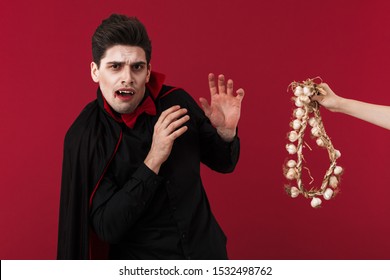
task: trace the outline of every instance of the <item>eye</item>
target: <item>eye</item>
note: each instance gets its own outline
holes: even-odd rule
[[[119,70],[121,66],[120,64],[113,64],[109,67],[113,70]]]
[[[144,64],[136,64],[132,66],[132,67],[134,71],[139,71],[143,69],[144,68]]]

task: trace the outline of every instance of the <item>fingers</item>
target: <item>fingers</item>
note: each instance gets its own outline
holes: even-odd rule
[[[327,95],[327,94],[326,90],[320,87],[316,88],[318,89],[319,95]]]
[[[338,97],[336,93],[330,88],[328,84],[324,83],[322,83],[318,86],[319,92],[320,90],[321,95],[325,96],[329,96],[326,98]]]
[[[327,91],[331,89],[330,88],[328,84],[326,83],[322,83],[318,86],[321,88]]]
[[[331,94],[335,94],[334,93],[327,83],[321,83],[318,87],[319,90],[321,94],[325,95],[329,94],[333,95]]]
[[[229,79],[227,83],[227,94],[229,95],[233,95],[233,80]]]
[[[166,119],[169,116],[173,113],[176,115],[174,116],[179,115],[180,117],[180,113],[184,114],[186,109],[180,109],[180,107],[179,105],[175,105],[163,111],[160,116],[157,122],[157,124],[161,125]],[[172,116],[171,117],[172,119]]]
[[[162,113],[157,122],[156,125],[159,131],[163,131],[163,134],[172,136],[174,139],[185,132],[186,128],[181,127],[184,123],[188,121],[190,117],[188,115],[184,115],[187,113],[187,109],[183,108],[180,108],[180,106],[176,105],[167,109]]]
[[[170,134],[170,136],[172,139],[173,140],[174,140],[179,137],[183,134],[188,130],[188,127],[187,126],[183,126],[178,129],[174,131]]]
[[[244,89],[241,88],[236,91],[237,96],[241,99],[243,99],[243,98],[245,94],[245,93]]]
[[[311,97],[311,100],[319,102],[321,105],[324,99],[326,95],[327,96],[331,91],[327,83],[322,83],[317,87],[318,93],[318,94]]]
[[[225,79],[224,75],[220,74],[218,77],[218,89],[220,94],[225,93],[226,91],[225,83]]]
[[[233,95],[234,91],[233,90],[233,81],[234,80],[230,79],[226,82],[225,80],[225,76],[221,73],[218,77],[218,84],[216,84],[215,77],[216,76],[212,73],[211,72],[208,76],[209,85],[211,96],[218,94],[224,94]],[[235,92],[238,94],[238,91]]]
[[[183,127],[181,126],[189,120],[189,116],[187,115],[182,116],[178,118],[174,118],[176,117],[172,115],[166,118],[167,122],[165,123],[169,124],[167,126],[167,130],[168,134],[173,135],[175,135],[175,132],[182,129]],[[186,111],[187,113],[187,110]]]
[[[316,101],[320,103],[324,100],[325,96],[324,98],[324,94],[321,93],[321,95],[315,95],[311,97],[312,102],[313,101]]]
[[[215,80],[215,75],[212,73],[211,72],[208,76],[209,86],[211,95],[214,95],[220,93],[226,93],[225,78],[223,74],[220,74],[218,77],[218,89]],[[230,80],[228,82],[228,90],[233,88],[233,82],[234,81]]]
[[[216,94],[217,94],[217,88],[215,82],[215,77],[213,73],[210,73],[208,76],[208,77],[210,92],[212,96]]]

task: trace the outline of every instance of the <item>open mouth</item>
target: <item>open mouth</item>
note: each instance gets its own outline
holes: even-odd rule
[[[129,95],[131,96],[135,94],[135,91],[133,90],[119,90],[115,91],[116,94],[120,96],[129,96]]]

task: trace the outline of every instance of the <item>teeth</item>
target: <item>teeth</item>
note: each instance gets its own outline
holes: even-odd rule
[[[134,95],[134,92],[132,91],[125,91],[119,90],[119,92],[118,90],[119,94],[127,94]]]

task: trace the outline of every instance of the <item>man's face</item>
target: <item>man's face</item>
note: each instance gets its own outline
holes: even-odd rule
[[[145,84],[149,81],[151,69],[151,66],[147,64],[145,52],[142,48],[135,46],[117,45],[107,49],[100,63],[100,68],[93,61],[91,64],[91,75],[93,80],[98,83],[104,97],[110,106],[118,113],[130,113],[135,110],[143,98],[145,93]]]

